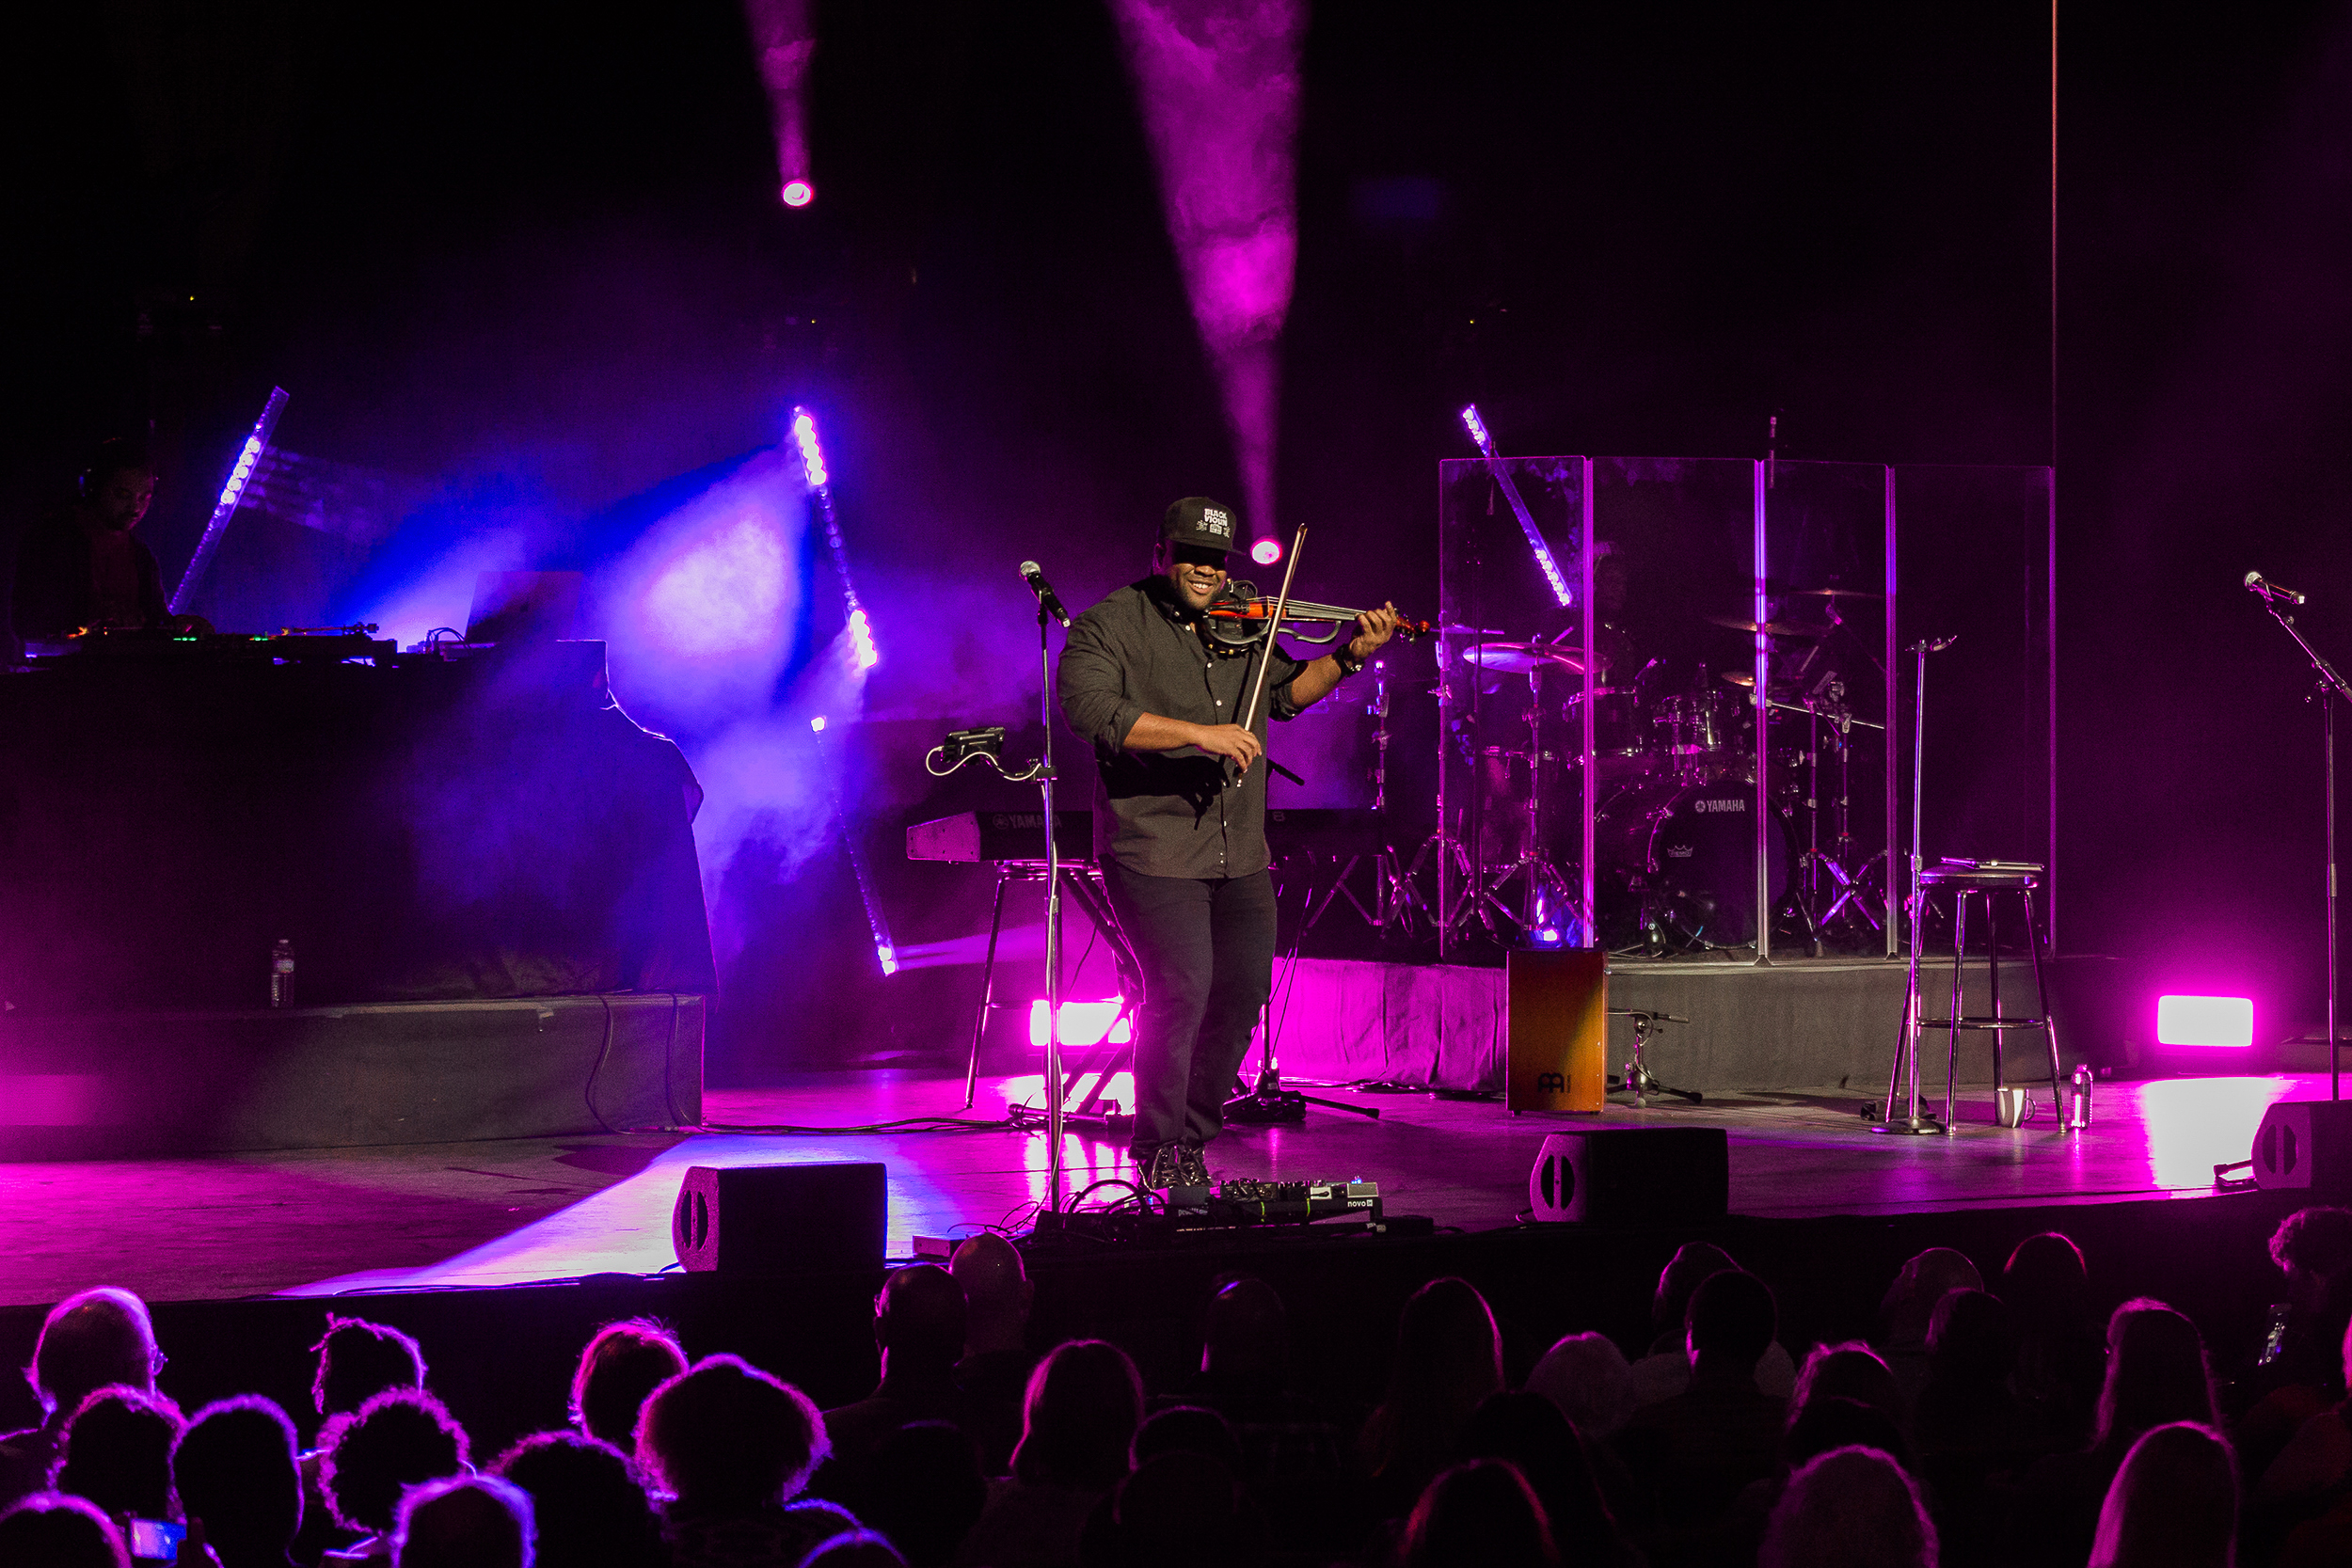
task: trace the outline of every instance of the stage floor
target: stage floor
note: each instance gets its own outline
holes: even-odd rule
[[[934,1132],[626,1134],[147,1160],[0,1164],[0,1306],[48,1303],[87,1284],[117,1283],[160,1301],[518,1284],[604,1273],[650,1274],[673,1263],[667,1219],[684,1166],[881,1160],[890,1167],[889,1252],[910,1256],[915,1235],[961,1236],[983,1225],[1016,1224],[1045,1191],[1044,1138],[998,1125]],[[2048,1104],[2024,1130],[1993,1126],[1987,1091],[1963,1097],[1961,1128],[1950,1137],[1884,1137],[1867,1129],[1851,1090],[1728,1095],[1701,1106],[1611,1104],[1608,1124],[1721,1125],[1729,1131],[1732,1212],[1772,1220],[2209,1196],[2215,1164],[2245,1159],[2263,1110],[2276,1100],[2326,1097],[2324,1074],[2102,1083],[2090,1130],[2071,1134],[2054,1128]],[[1233,1130],[1216,1148],[1220,1172],[1290,1179],[1359,1178],[1379,1181],[1389,1208],[1471,1232],[1509,1227],[1527,1204],[1526,1179],[1545,1132],[1596,1118],[1510,1115],[1494,1101],[1312,1089],[1332,1101],[1380,1112],[1378,1119],[1314,1106],[1305,1126]],[[708,1092],[704,1110],[713,1124],[845,1129],[914,1117],[961,1117],[961,1081],[867,1072],[818,1075],[780,1088]],[[1068,1190],[1131,1174],[1122,1150],[1092,1132],[1072,1131],[1065,1141]],[[984,1081],[976,1121],[1037,1090],[1033,1078]]]

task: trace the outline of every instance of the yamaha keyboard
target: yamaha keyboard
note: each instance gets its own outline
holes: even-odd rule
[[[1043,863],[1042,813],[1039,811],[974,811],[912,825],[906,830],[908,860],[970,863]],[[1330,854],[1376,854],[1381,847],[1379,814],[1365,808],[1273,808],[1265,814],[1269,847],[1278,858],[1292,849],[1310,849]],[[1057,856],[1067,863],[1090,863],[1093,857],[1091,811],[1084,810],[1056,811],[1056,847]]]

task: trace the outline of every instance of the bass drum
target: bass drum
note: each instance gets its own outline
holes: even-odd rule
[[[1686,950],[1740,947],[1756,942],[1756,808],[1754,784],[1735,778],[1713,782],[1661,781],[1623,790],[1604,806],[1596,823],[1597,887],[1605,941],[1614,947],[1645,941],[1652,931],[1671,945]],[[1764,823],[1769,906],[1777,909],[1787,891],[1788,872],[1788,832],[1779,814],[1768,811]]]

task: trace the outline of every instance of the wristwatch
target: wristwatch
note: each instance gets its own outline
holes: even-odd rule
[[[1366,660],[1357,657],[1347,646],[1343,644],[1331,655],[1343,677],[1351,676],[1360,672],[1365,666]]]

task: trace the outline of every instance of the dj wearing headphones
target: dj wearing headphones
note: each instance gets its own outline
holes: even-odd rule
[[[148,628],[173,626],[153,553],[133,532],[149,510],[157,480],[146,452],[138,444],[119,438],[103,443],[82,478],[77,500],[60,515],[27,531],[19,547],[11,605],[14,631],[27,644],[59,644],[84,627]]]

